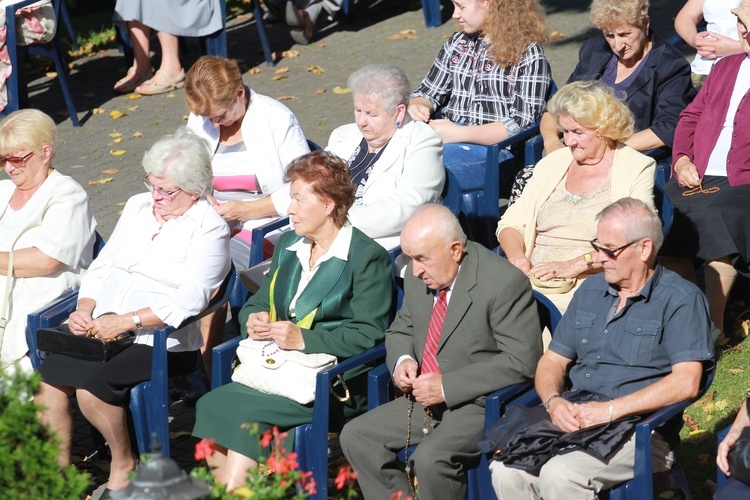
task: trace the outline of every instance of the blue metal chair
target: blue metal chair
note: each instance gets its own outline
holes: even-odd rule
[[[500,417],[505,406],[512,403],[516,404],[514,399],[533,388],[530,383],[518,383],[498,390],[487,396],[485,403],[485,432],[490,429]],[[368,410],[389,402],[393,396],[393,387],[391,375],[385,363],[371,370],[368,376]],[[480,500],[496,498],[492,488],[490,474],[487,460],[483,455],[477,467],[468,470],[468,500]],[[538,312],[541,326],[549,328],[552,333],[556,328],[562,316],[554,304],[546,297],[540,293],[533,291],[534,296],[537,301]],[[399,452],[398,459],[405,462],[406,451],[411,456],[416,449],[415,445]]]
[[[443,205],[447,207],[456,217],[459,217],[462,203],[462,192],[458,180],[450,170],[445,169],[445,182],[442,195],[443,201]]]
[[[135,386],[131,391],[129,408],[132,416],[139,453],[150,453],[151,434],[156,433],[162,445],[162,451],[165,456],[169,457],[169,436],[168,413],[169,402],[168,389],[167,349],[166,345],[167,337],[178,328],[166,326],[154,331],[154,341],[151,379]],[[53,306],[41,311],[35,315],[34,321],[38,328],[50,328],[60,325],[77,307],[77,291],[61,299]],[[198,321],[204,316],[216,311],[226,303],[236,278],[233,265],[218,291],[204,310],[199,314],[185,320],[179,327],[181,328]]]
[[[662,185],[656,183],[654,186],[654,201],[662,222],[662,230],[665,237],[671,228],[674,218],[674,206]]]
[[[26,82],[21,80],[18,76],[24,73],[24,59],[23,54],[27,53],[51,59],[54,63],[59,81],[72,124],[77,127],[80,125],[67,78],[68,68],[59,39],[61,30],[57,31],[52,41],[45,43],[36,43],[21,47],[17,46],[21,35],[16,31],[15,12],[19,9],[33,4],[36,0],[23,0],[5,8],[7,35],[6,45],[13,70],[7,81],[7,95],[8,103],[4,110],[0,112],[0,116],[4,116],[14,111],[21,109],[21,88],[25,90]],[[63,0],[51,0],[57,20],[61,18],[61,4]]]
[[[728,479],[728,476],[717,466],[716,471],[717,469],[717,487],[721,487]],[[720,443],[724,440],[728,433],[731,428],[730,424],[729,426],[722,430],[717,436],[717,448]]]

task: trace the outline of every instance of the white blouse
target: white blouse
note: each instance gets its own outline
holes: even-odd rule
[[[107,313],[124,314],[147,306],[166,324],[177,327],[188,317],[198,313],[206,307],[212,295],[219,287],[229,270],[229,229],[226,223],[209,204],[206,200],[200,200],[183,215],[159,225],[153,213],[153,200],[150,193],[142,193],[129,199],[109,241],[83,277],[79,294],[79,298],[90,298],[96,301],[94,318]],[[167,348],[172,351],[186,351],[199,349],[202,345],[199,324],[194,324],[173,333],[167,340]],[[136,343],[153,345],[153,327],[145,327],[137,330]]]

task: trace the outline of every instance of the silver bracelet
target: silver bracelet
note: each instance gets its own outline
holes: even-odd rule
[[[139,329],[142,328],[142,325],[140,316],[137,311],[133,311],[132,314],[132,319],[134,323],[135,327]]]
[[[613,400],[610,400],[609,405],[609,419],[608,423],[610,423],[612,422],[613,412]]]
[[[547,412],[548,414],[549,412],[549,407],[552,401],[556,398],[562,397],[560,396],[562,395],[555,393],[557,394],[553,394],[543,405],[543,406]]]

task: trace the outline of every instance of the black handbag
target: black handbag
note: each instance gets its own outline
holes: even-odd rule
[[[62,325],[56,328],[37,329],[37,347],[39,351],[64,355],[84,360],[100,362],[105,362],[132,345],[135,338],[134,332],[125,332],[116,340],[108,341],[85,335],[76,335],[70,332],[68,325]]]
[[[733,477],[745,484],[750,486],[750,427],[745,427],[737,440],[730,449],[727,457],[732,478]],[[750,405],[750,391],[746,391],[746,400]],[[750,417],[750,408],[747,408],[747,412]]]

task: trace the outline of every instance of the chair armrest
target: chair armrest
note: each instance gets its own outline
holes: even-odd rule
[[[368,410],[371,410],[383,404],[387,403],[390,399],[391,394],[390,388],[392,377],[387,365],[384,363],[371,370],[368,374]]]
[[[29,350],[29,355],[33,368],[36,369],[41,363],[41,359],[37,347],[37,340],[36,333],[39,328],[48,328],[56,326],[62,323],[77,306],[77,296],[78,294],[77,289],[68,292],[55,300],[51,303],[36,311],[27,315],[26,339]]]
[[[500,149],[504,149],[537,135],[539,135],[539,128],[540,120],[538,120],[533,123],[520,130],[519,132],[510,136],[504,140],[494,144],[491,146],[496,146]]]
[[[231,362],[236,353],[238,347],[242,337],[238,336],[214,348],[212,352],[212,389],[215,389],[231,382]]]
[[[266,235],[270,232],[284,227],[290,223],[288,215],[287,217],[281,217],[258,227],[253,228],[251,234],[251,249],[248,267],[252,267],[264,261],[263,250],[263,241]]]
[[[512,398],[526,391],[532,390],[533,386],[528,383],[520,383],[518,384],[513,384],[497,390],[487,396],[485,402],[485,423],[484,432],[486,433],[499,419],[501,415],[501,407],[507,403]]]

